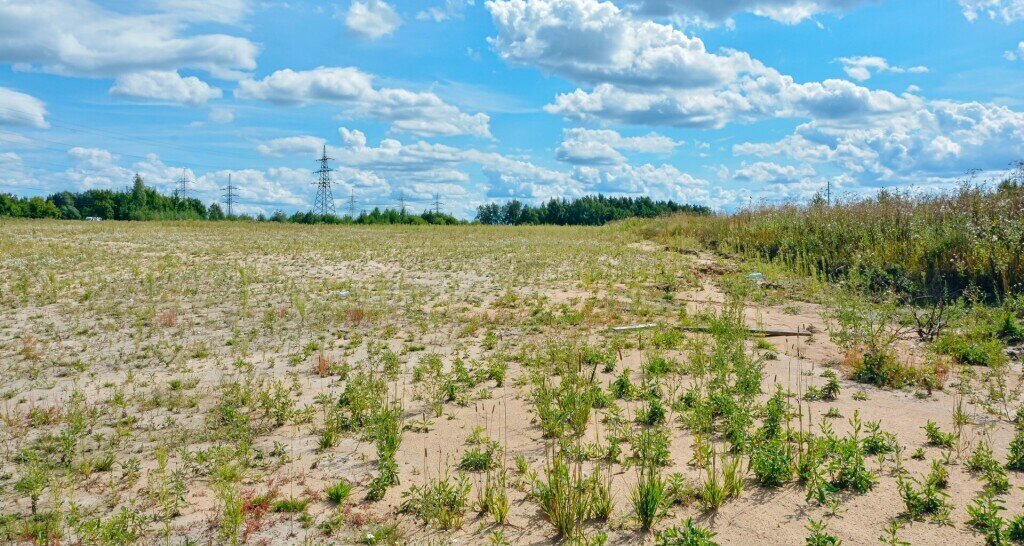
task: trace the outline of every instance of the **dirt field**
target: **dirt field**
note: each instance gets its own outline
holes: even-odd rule
[[[654,524],[653,532],[692,521],[713,531],[720,544],[804,544],[810,520],[819,520],[845,544],[877,544],[889,522],[907,512],[897,476],[924,478],[937,460],[948,469],[948,522],[906,517],[897,537],[912,544],[983,544],[966,509],[986,483],[966,462],[986,437],[996,460],[1005,462],[1017,404],[1003,412],[979,400],[987,383],[953,369],[932,392],[881,389],[842,378],[844,354],[831,340],[824,310],[801,286],[781,278],[757,284],[735,265],[706,255],[671,252],[635,236],[627,227],[577,228],[392,227],[364,228],[235,223],[90,223],[0,220],[0,364],[3,373],[0,466],[0,539],[16,542],[115,544],[349,544],[356,543],[469,544],[549,544],[560,540],[536,497],[556,444],[584,451],[580,468],[588,475],[600,467],[611,484],[612,513],[605,518],[588,517],[575,541],[614,544],[655,543],[655,533],[640,530],[630,498],[639,478],[635,436],[652,428],[668,431],[668,460],[658,468],[665,478],[678,472],[687,488]],[[675,334],[674,326],[724,314],[744,282],[743,319],[749,327],[814,333],[743,341],[746,359],[760,370],[760,406],[782,386],[792,407],[784,424],[792,438],[821,433],[822,422],[846,436],[854,416],[894,435],[900,450],[865,457],[878,482],[866,492],[838,490],[827,504],[808,498],[808,486],[794,475],[776,488],[762,485],[743,461],[743,492],[711,510],[693,493],[707,478],[698,443],[728,446],[721,433],[696,443],[685,395],[705,380],[693,369],[714,343],[709,334]],[[538,393],[556,377],[558,354],[586,355],[588,350],[611,356],[589,378],[606,391],[626,370],[633,383],[646,385],[653,361],[670,363],[656,383],[666,414],[655,427],[638,421],[651,402],[637,395],[594,405],[577,436],[557,440],[538,414]],[[355,409],[357,377],[385,384],[384,405],[401,409],[397,477],[378,500],[366,500],[380,471],[379,448]],[[439,524],[403,507],[403,493],[443,476],[470,485],[461,524]],[[501,475],[509,506],[505,525],[477,507],[488,483]],[[1020,513],[1024,498],[1020,472],[1007,471],[1006,519]],[[911,364],[934,357],[909,338],[899,341],[900,359]],[[839,393],[834,401],[804,395],[826,384],[828,368],[839,372]],[[931,445],[923,427],[929,420],[957,436],[949,447]],[[472,469],[464,454],[485,445],[494,459],[486,471]],[[341,505],[329,499],[324,490],[343,479],[354,486]],[[652,329],[613,333],[611,326],[657,323]],[[753,439],[765,415],[756,407],[747,429]],[[1015,364],[1004,388],[1018,390]],[[622,435],[622,455],[607,451]]]

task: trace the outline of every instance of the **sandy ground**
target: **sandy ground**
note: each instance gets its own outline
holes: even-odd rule
[[[713,257],[673,253],[614,230],[555,228],[383,228],[379,229],[191,224],[0,222],[0,303],[0,364],[3,368],[3,442],[0,457],[0,514],[29,514],[29,500],[12,488],[24,470],[16,454],[64,428],[72,391],[81,393],[93,419],[75,451],[76,462],[112,453],[117,463],[107,472],[80,473],[46,490],[39,504],[65,513],[72,501],[92,517],[105,518],[128,506],[150,515],[158,513],[149,490],[158,446],[169,448],[169,468],[187,473],[184,507],[170,522],[169,538],[155,522],[141,543],[217,544],[222,507],[209,476],[195,469],[195,454],[225,442],[212,434],[209,419],[226,384],[252,379],[281,382],[298,409],[308,408],[309,417],[261,430],[253,447],[268,455],[241,477],[241,490],[251,495],[274,491],[281,498],[313,498],[305,516],[271,513],[247,522],[251,544],[348,544],[362,541],[375,524],[398,521],[407,544],[483,544],[497,527],[471,508],[461,529],[440,532],[398,512],[403,491],[456,465],[475,426],[503,444],[507,466],[520,454],[539,472],[549,444],[536,424],[521,362],[512,357],[504,386],[488,383],[465,405],[448,403],[426,432],[406,431],[397,457],[401,482],[379,502],[365,502],[366,487],[377,471],[374,445],[352,433],[327,450],[319,449],[319,396],[338,397],[345,381],[316,371],[319,359],[356,366],[368,359],[368,341],[383,343],[398,355],[402,371],[391,389],[403,402],[410,423],[428,411],[417,397],[411,370],[424,353],[438,353],[449,367],[455,358],[478,362],[496,354],[533,354],[550,341],[611,342],[609,326],[653,321],[671,323],[681,314],[716,308],[726,299],[718,283],[730,266]],[[868,462],[879,473],[879,484],[866,495],[844,495],[838,516],[806,500],[802,484],[765,490],[749,476],[744,494],[711,514],[694,505],[673,507],[655,529],[663,529],[691,517],[715,531],[721,544],[803,544],[808,519],[822,519],[845,544],[876,544],[887,522],[904,511],[890,463]],[[837,401],[804,403],[815,429],[830,410],[843,416],[829,421],[842,434],[855,412],[895,434],[908,453],[923,446],[925,460],[905,460],[911,475],[922,476],[943,451],[927,446],[922,426],[930,420],[951,431],[959,374],[952,373],[943,392],[888,391],[843,380]],[[820,373],[844,358],[830,340],[821,305],[786,295],[747,305],[744,318],[751,327],[813,331],[814,336],[771,338],[779,356],[764,363],[764,392],[770,394],[778,383],[796,393],[825,382]],[[983,484],[961,464],[980,434],[990,435],[997,459],[1004,460],[1014,428],[977,405],[966,405],[971,419],[950,469],[951,525],[908,523],[899,537],[913,544],[980,544],[983,538],[966,525],[966,507]],[[551,544],[556,536],[513,469],[512,508],[503,536],[512,544]],[[653,543],[630,518],[629,492],[636,480],[635,469],[613,466],[614,514],[608,523],[587,525],[588,534],[607,532],[610,544]],[[323,498],[323,488],[341,477],[354,482],[346,526],[329,536],[316,527],[337,509]],[[693,437],[670,417],[672,471],[699,482],[702,472],[690,466]],[[614,373],[601,373],[598,381],[607,386],[623,368],[640,372],[651,332],[630,333]],[[1024,477],[1010,471],[1011,492],[1004,497],[1008,518],[1022,511]],[[908,339],[900,342],[901,360],[921,363],[927,350]],[[606,432],[596,414],[583,441],[601,439]],[[685,362],[687,351],[666,351],[664,356]],[[124,463],[137,458],[137,479]],[[482,476],[472,475],[474,500]],[[1017,385],[1018,366],[1009,380]]]

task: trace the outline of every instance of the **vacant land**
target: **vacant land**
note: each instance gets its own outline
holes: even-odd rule
[[[592,228],[542,227],[353,227],[231,223],[88,223],[4,220],[0,222],[0,439],[0,541],[13,542],[112,544],[544,544],[566,540],[582,544],[804,544],[868,544],[1003,543],[1023,538],[1024,438],[1016,438],[1020,367],[997,346],[968,367],[909,332],[899,310],[769,266],[750,278],[751,265],[645,239],[641,223]],[[799,335],[757,338],[748,329],[779,330]],[[623,324],[651,327],[615,332]]]

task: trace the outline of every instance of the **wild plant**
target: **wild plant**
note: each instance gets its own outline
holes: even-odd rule
[[[367,496],[369,500],[380,500],[386,492],[387,488],[399,484],[398,468],[395,457],[401,444],[403,430],[404,408],[396,401],[387,407],[379,409],[372,419],[370,426],[369,433],[375,444],[378,457],[378,474],[370,484]]]
[[[352,484],[346,480],[342,479],[327,487],[325,492],[328,500],[339,505],[344,504],[351,494],[352,488]]]
[[[665,511],[667,498],[666,491],[666,484],[657,466],[651,465],[642,465],[638,471],[638,482],[631,494],[631,499],[635,516],[644,531],[649,531],[652,527],[661,517]]]
[[[149,522],[147,515],[136,509],[124,506],[112,516],[106,519],[96,518],[75,522],[75,533],[84,544],[115,544],[124,545],[138,543],[145,535],[146,528]]]
[[[789,481],[793,477],[794,465],[792,452],[788,443],[778,439],[773,439],[755,443],[751,448],[749,467],[759,482],[766,487],[778,487]]]
[[[614,498],[612,492],[612,474],[606,469],[602,469],[602,466],[598,466],[595,472],[589,477],[590,501],[591,509],[590,518],[600,521],[607,521],[610,517],[614,508]]]
[[[862,442],[863,450],[866,455],[882,455],[896,452],[899,447],[898,441],[896,437],[893,433],[882,430],[880,421],[870,421],[865,424],[865,435]]]
[[[468,505],[471,486],[468,480],[462,474],[453,479],[447,474],[436,479],[429,480],[424,486],[413,485],[402,494],[403,501],[400,507],[401,512],[411,514],[426,524],[435,526],[441,529],[457,529],[461,527]]]
[[[645,405],[637,414],[636,419],[638,423],[650,426],[654,426],[664,424],[666,417],[666,411],[659,398],[649,398]]]
[[[1007,526],[1006,537],[1011,541],[1015,543],[1024,543],[1024,515],[1018,515],[1008,521]]]
[[[1006,468],[1015,471],[1024,471],[1024,429],[1017,429],[1013,439],[1009,445],[1008,450]]]
[[[710,459],[711,464],[705,467],[705,476],[703,482],[697,487],[696,494],[698,500],[705,509],[716,510],[729,500],[742,494],[744,483],[744,476],[742,470],[742,457],[722,454],[720,457],[713,452]]]
[[[577,373],[565,372],[557,386],[553,386],[548,377],[542,377],[533,389],[532,398],[541,427],[547,438],[580,438],[585,432],[595,400],[593,383]]]
[[[686,504],[695,498],[696,492],[691,483],[679,472],[673,472],[665,479],[665,493],[666,501],[669,505],[678,504]]]
[[[837,399],[841,391],[837,376],[834,371],[828,370],[822,374],[827,380],[825,384],[821,389],[821,399],[827,401],[833,401]]]
[[[559,536],[564,539],[575,539],[581,537],[583,524],[592,512],[590,487],[587,479],[583,474],[581,463],[569,463],[564,459],[559,451],[554,451],[545,469],[544,478],[536,481],[534,485],[534,493],[545,517],[554,527]]]
[[[655,546],[718,546],[718,544],[713,540],[716,534],[709,529],[694,523],[692,518],[687,518],[681,526],[673,526],[655,534]]]
[[[831,485],[840,490],[848,489],[860,493],[865,493],[871,489],[877,481],[877,476],[866,467],[863,447],[860,437],[862,426],[858,412],[855,412],[854,417],[850,419],[851,431],[847,436],[840,438],[825,436],[829,449],[825,465],[826,471],[830,477],[829,481]]]
[[[805,546],[840,546],[841,540],[837,537],[828,533],[826,525],[822,521],[810,519],[806,528],[810,533],[805,540]]]
[[[926,479],[923,484],[918,479],[899,476],[897,480],[900,495],[905,504],[907,516],[911,519],[921,521],[927,516],[933,523],[948,523],[950,511],[952,507],[948,500],[949,495],[943,491],[932,480]]]
[[[882,543],[888,546],[911,546],[911,543],[899,539],[898,534],[902,529],[905,522],[899,518],[894,518],[889,520],[884,529],[884,534],[880,536],[878,540]]]
[[[950,449],[953,448],[957,440],[956,436],[952,433],[947,433],[942,431],[935,422],[928,420],[923,428],[924,428],[929,445]]]
[[[1000,513],[1005,510],[1005,505],[1001,499],[990,491],[982,491],[967,508],[969,518],[966,524],[985,534],[986,544],[1000,545],[1005,543],[1004,532],[1004,526],[1005,522]]]
[[[642,430],[631,440],[633,451],[631,463],[641,466],[651,465],[661,467],[669,465],[671,461],[669,450],[670,438],[669,431],[663,427]]]
[[[926,478],[926,483],[934,486],[939,489],[946,489],[949,484],[949,471],[942,461],[934,458],[931,463],[931,468],[929,473]]]
[[[33,454],[30,454],[29,458],[24,466],[24,470],[21,476],[14,484],[14,490],[19,493],[29,497],[31,513],[34,516],[38,514],[38,504],[40,499],[50,480],[52,470],[46,463]]]
[[[499,525],[503,525],[507,523],[508,516],[511,506],[506,487],[506,472],[504,470],[494,473],[488,472],[485,479],[480,510],[483,513],[489,514],[494,522]]]
[[[467,439],[466,443],[472,447],[464,453],[459,464],[459,469],[465,471],[476,472],[490,470],[497,467],[499,462],[498,459],[501,455],[501,446],[498,442],[491,440],[483,435],[482,431],[476,431]]]
[[[416,394],[417,398],[426,402],[437,418],[442,415],[445,402],[449,401],[450,388],[446,390],[446,380],[443,368],[443,362],[440,355],[432,353],[422,355],[413,369],[413,382],[419,385]]]
[[[149,473],[147,487],[148,495],[157,507],[159,519],[163,524],[163,534],[165,539],[169,537],[171,531],[170,524],[172,519],[178,516],[185,505],[185,497],[187,490],[184,480],[183,474],[180,470],[172,472],[169,469],[169,458],[167,448],[162,446],[156,449],[154,453],[157,463],[157,467]]]

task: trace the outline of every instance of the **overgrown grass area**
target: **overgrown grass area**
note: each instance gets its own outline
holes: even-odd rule
[[[674,247],[704,248],[766,262],[779,263],[797,273],[835,281],[856,277],[874,290],[891,289],[913,297],[956,297],[974,289],[993,301],[1024,290],[1024,187],[1008,184],[995,189],[965,184],[953,192],[941,194],[917,194],[883,191],[870,198],[827,204],[822,198],[807,205],[764,206],[733,214],[708,217],[678,215],[662,219],[642,228],[647,236]]]

